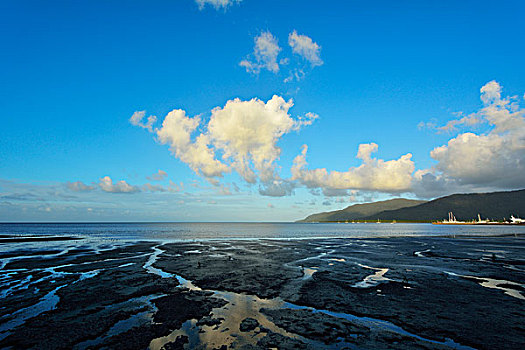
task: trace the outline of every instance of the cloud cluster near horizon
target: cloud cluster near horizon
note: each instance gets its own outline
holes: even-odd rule
[[[431,168],[417,170],[410,152],[396,159],[386,160],[372,156],[380,147],[374,142],[359,145],[356,158],[362,163],[345,171],[337,171],[324,168],[309,169],[306,157],[308,146],[304,145],[302,151],[293,161],[290,178],[281,178],[277,164],[282,149],[276,144],[285,135],[311,124],[318,116],[312,113],[294,118],[289,114],[294,102],[276,95],[266,102],[256,98],[244,101],[239,99],[230,100],[222,107],[214,108],[207,124],[199,116],[189,117],[184,110],[176,109],[167,114],[160,127],[154,127],[155,116],[146,117],[145,111],[135,112],[129,122],[154,133],[160,143],[168,145],[174,156],[186,164],[196,173],[205,177],[210,183],[218,185],[226,173],[235,172],[249,185],[259,184],[259,193],[266,196],[286,196],[292,194],[295,188],[303,186],[312,189],[321,189],[323,193],[342,193],[348,190],[357,190],[388,193],[412,192],[421,197],[429,197],[455,191],[460,188],[481,189],[505,189],[523,186],[525,169],[525,110],[519,107],[516,97],[502,97],[500,84],[492,80],[480,89],[483,107],[479,111],[449,122],[454,128],[482,124],[488,125],[488,131],[478,134],[471,132],[461,133],[449,140],[447,144],[434,148],[429,154],[437,163]]]
[[[436,195],[445,188],[456,190],[463,188],[512,188],[523,187],[525,179],[525,109],[520,107],[516,96],[502,97],[502,87],[497,81],[491,81],[484,85],[480,90],[483,107],[479,111],[465,116],[460,112],[460,118],[450,121],[444,126],[436,129],[450,131],[462,127],[469,127],[480,125],[488,126],[488,131],[479,134],[469,131],[463,132],[449,140],[447,144],[434,148],[429,154],[437,163],[433,168],[416,171],[414,176],[417,181],[416,191],[422,194]]]
[[[64,185],[71,191],[76,192],[91,192],[97,190],[108,193],[127,193],[150,192],[169,192],[173,193],[180,192],[183,187],[183,184],[177,184],[170,180],[169,181],[169,185],[165,186],[158,184],[154,185],[150,183],[145,183],[142,185],[132,185],[124,180],[115,181],[109,176],[104,176],[99,179],[98,183],[93,182],[89,185],[82,182],[83,181],[68,182]],[[168,174],[162,170],[158,170],[158,172],[145,178],[151,181],[166,181]]]
[[[128,186],[135,188],[133,192],[125,185],[118,185],[122,180],[109,180],[104,177],[88,185],[80,181],[66,183],[50,182],[29,183],[0,179],[0,220],[23,220],[62,221],[121,221],[123,217],[129,220],[159,220],[159,216],[167,220],[173,220],[173,215],[180,220],[198,220],[203,208],[220,203],[228,203],[234,200],[248,206],[254,201],[249,199],[251,194],[243,193],[235,193],[237,197],[226,195],[214,186],[202,186],[197,183],[192,184],[198,187],[198,191],[193,191],[189,188],[185,188],[182,182],[176,184],[172,181],[165,179],[163,184],[131,184],[125,181]],[[104,191],[99,185],[110,183],[111,192]],[[221,219],[220,214],[216,214],[216,220]],[[126,192],[118,192],[119,188]]]
[[[354,189],[387,192],[405,192],[410,191],[411,187],[412,177],[415,167],[414,163],[411,159],[412,155],[410,153],[402,156],[399,159],[386,161],[372,157],[372,153],[378,152],[378,145],[373,143],[359,145],[358,153],[356,157],[363,162],[360,166],[350,168],[347,172],[329,171],[326,168],[307,170],[306,154],[308,147],[304,144],[302,153],[295,158],[292,170],[292,180],[296,180],[303,184],[309,188],[321,188],[324,190],[335,190]]]
[[[164,171],[159,169],[157,172],[150,176],[145,177],[149,180],[154,181],[161,181],[166,179],[168,175],[167,172]]]

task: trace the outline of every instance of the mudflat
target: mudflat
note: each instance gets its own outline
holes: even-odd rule
[[[120,348],[129,349],[266,349],[274,347],[281,349],[451,349],[524,349],[525,343],[525,237],[508,235],[499,237],[404,237],[400,238],[279,240],[224,240],[185,242],[148,242],[87,244],[81,240],[68,242],[66,248],[53,247],[51,240],[41,249],[6,249],[8,241],[0,243],[4,247],[0,267],[0,348],[77,349]]]

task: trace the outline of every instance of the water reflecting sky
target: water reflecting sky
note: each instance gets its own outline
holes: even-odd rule
[[[329,237],[358,238],[409,236],[428,235],[432,236],[451,235],[490,235],[513,234],[525,234],[525,226],[501,225],[497,226],[477,225],[457,225],[408,224],[404,223],[391,224],[383,223],[350,224],[324,223],[317,224],[307,223],[74,223],[52,224],[44,223],[22,224],[12,224],[0,223],[0,235],[71,235],[99,239],[136,240],[188,240],[233,239],[267,238],[278,239],[300,239]]]

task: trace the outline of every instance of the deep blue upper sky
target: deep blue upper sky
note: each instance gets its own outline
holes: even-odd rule
[[[217,9],[210,3],[201,8],[194,0],[148,1],[90,1],[0,1],[0,104],[3,116],[0,131],[0,220],[190,220],[293,220],[315,211],[337,209],[359,201],[397,196],[430,198],[456,191],[496,190],[525,187],[525,178],[518,173],[525,168],[523,114],[517,105],[524,104],[525,81],[523,16],[525,4],[521,1],[365,1],[245,0]],[[225,152],[216,139],[208,145],[229,170],[221,177],[207,177],[189,161],[173,155],[154,133],[170,110],[183,109],[189,118],[200,114],[201,122],[190,138],[210,133],[207,127],[215,107],[223,108],[230,99],[269,101],[274,94],[294,101],[287,114],[294,120],[310,111],[319,117],[309,125],[288,129],[274,140],[280,155],[272,161],[273,177],[266,179],[252,158],[246,158],[256,174],[256,183],[248,183],[235,164],[241,158],[222,158]],[[247,72],[241,61],[257,62],[253,40],[268,32],[279,46],[277,73],[261,67],[260,72]],[[394,162],[407,153],[413,154],[407,169],[384,169],[376,162],[365,169],[345,173],[344,180],[329,176],[331,171],[346,172],[364,162],[356,157],[360,144],[377,143],[375,158]],[[318,45],[321,64],[312,64],[307,57],[292,51],[288,37],[294,30]],[[135,111],[158,116],[152,133],[128,122]],[[445,131],[437,129],[460,117],[454,112],[477,113],[478,121]],[[308,147],[307,165],[299,175],[290,169],[305,143]],[[489,87],[501,96],[484,104],[480,99],[480,89],[492,80],[498,83]],[[512,128],[498,128],[504,122],[490,118],[502,111],[510,115]],[[157,181],[146,179],[159,170],[168,173]],[[289,75],[299,70],[305,76],[285,82]],[[449,144],[445,151],[431,157],[431,150]],[[484,154],[484,162],[471,160],[469,154]],[[384,178],[399,178],[399,182],[383,186]],[[110,188],[101,185],[104,176],[112,178]],[[191,154],[189,148],[177,146],[181,154]],[[482,139],[462,138],[467,131]],[[82,190],[70,184],[79,181],[87,187]],[[146,184],[161,186],[156,190],[146,190]],[[178,185],[168,192],[169,179]],[[482,112],[492,104],[497,111]],[[325,167],[327,176],[314,172]],[[421,174],[432,174],[422,181]]]

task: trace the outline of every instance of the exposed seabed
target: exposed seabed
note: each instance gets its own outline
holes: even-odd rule
[[[62,242],[57,248],[27,251],[19,249],[3,253],[0,272],[0,347],[52,349],[61,348],[87,349],[123,347],[129,349],[209,349],[328,348],[332,349],[425,348],[430,349],[525,348],[525,239],[520,236],[467,238],[421,237],[367,239],[257,240],[182,242],[172,243],[160,242],[87,244],[81,241]]]

